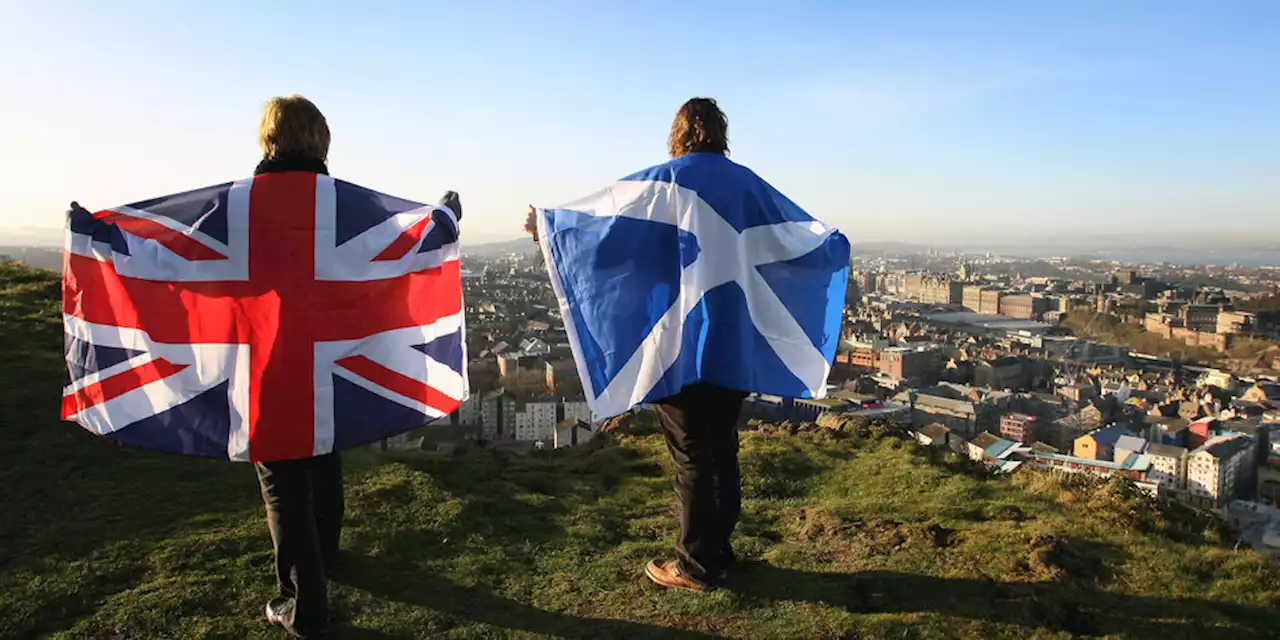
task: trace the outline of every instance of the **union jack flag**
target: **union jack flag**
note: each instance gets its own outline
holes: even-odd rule
[[[457,218],[450,209],[406,201],[312,172],[271,173],[94,213],[77,208],[69,214],[64,257],[63,311],[69,382],[63,393],[62,415],[90,431],[135,446],[190,455],[248,461],[299,459],[364,444],[420,427],[455,411],[468,392]]]

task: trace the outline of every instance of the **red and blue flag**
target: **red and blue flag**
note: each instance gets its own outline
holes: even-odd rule
[[[65,249],[63,311],[69,383],[64,389],[62,415],[92,432],[134,446],[189,455],[248,461],[296,460],[356,446],[418,428],[455,411],[467,393],[458,221],[450,209],[396,198],[320,174],[291,172],[268,174],[92,213],[74,209],[69,215]]]

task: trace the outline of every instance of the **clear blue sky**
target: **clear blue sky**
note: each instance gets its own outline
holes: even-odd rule
[[[680,102],[694,95],[715,96],[730,117],[733,157],[752,167],[812,213],[841,227],[854,239],[965,241],[990,233],[1002,237],[1145,230],[1280,232],[1280,2],[744,2],[480,2],[428,3],[76,2],[0,0],[0,227],[58,226],[67,200],[100,208],[248,175],[258,158],[255,134],[260,105],[273,94],[303,93],[319,104],[334,130],[330,169],[339,177],[404,197],[430,200],[449,187],[462,193],[473,239],[516,235],[526,202],[547,206],[571,199],[624,174],[663,161],[668,124]]]

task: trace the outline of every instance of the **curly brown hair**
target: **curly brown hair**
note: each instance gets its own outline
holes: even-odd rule
[[[692,98],[680,108],[672,125],[668,141],[670,157],[674,158],[693,153],[708,152],[729,155],[728,125],[727,118],[713,98]]]

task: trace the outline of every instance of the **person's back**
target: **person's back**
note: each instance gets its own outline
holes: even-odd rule
[[[340,455],[334,452],[322,456],[280,461],[255,463],[273,542],[279,595],[266,604],[266,615],[271,622],[282,625],[290,634],[301,637],[320,635],[328,631],[327,576],[336,568],[344,509],[342,466]],[[327,163],[330,135],[325,118],[314,104],[299,95],[272,99],[265,109],[260,129],[260,141],[264,155],[254,175],[302,173],[328,174]],[[269,393],[288,393],[288,389],[273,389]],[[314,240],[307,235],[300,240],[309,243]],[[277,238],[287,243],[290,238]]]
[[[337,451],[317,456],[255,463],[272,535],[279,595],[267,602],[266,617],[299,638],[321,635],[328,631],[327,579],[338,569],[340,537],[344,512],[342,462]],[[255,169],[255,176],[266,177],[254,197],[271,198],[273,194],[308,193],[308,189],[284,189],[290,181],[314,179],[314,174],[328,174],[327,163],[330,135],[326,120],[314,104],[299,95],[272,99],[266,107],[259,135],[264,156]],[[261,235],[275,238],[282,255],[310,255],[316,239],[306,224],[306,234],[290,227],[289,210],[299,215],[316,215],[313,199],[298,206],[286,198],[253,213],[262,217],[261,224],[277,228]],[[344,190],[345,197],[358,199],[346,204],[354,209],[379,209],[371,200],[384,197],[360,187]],[[440,202],[460,220],[463,215],[457,194],[449,190]],[[259,394],[289,395],[288,385],[264,385]],[[294,339],[286,329],[275,337],[275,351],[286,352],[280,345]],[[274,318],[279,327],[288,325],[289,318]],[[293,262],[281,261],[279,268],[294,269]],[[282,370],[296,363],[287,361],[275,363]],[[309,318],[293,318],[295,324],[309,322]],[[291,416],[279,414],[275,418],[286,421]],[[290,292],[276,291],[281,300]],[[318,300],[312,306],[323,305],[326,301]]]
[[[642,403],[656,406],[676,471],[675,484],[680,527],[675,559],[656,559],[645,566],[647,577],[664,587],[703,591],[724,580],[734,559],[731,537],[742,509],[737,424],[747,392],[798,398],[822,398],[839,337],[849,262],[848,239],[801,209],[749,169],[729,160],[728,121],[713,99],[695,98],[680,107],[668,138],[669,160],[621,179],[589,195],[554,208],[530,210],[525,227],[541,245],[592,411],[603,417],[616,416]]]
[[[654,560],[644,568],[650,579],[661,586],[702,591],[723,580],[734,557],[730,539],[740,514],[741,494],[736,426],[746,392],[705,382],[672,389],[672,393],[655,401],[669,450],[676,465],[675,484],[680,525],[676,560]],[[760,202],[777,194],[736,186],[750,181],[740,179],[751,170],[728,160],[727,120],[713,100],[697,97],[682,106],[672,126],[669,142],[670,161],[629,176],[622,181],[649,181],[682,187],[690,194],[717,194],[725,200],[700,211],[701,203],[675,200],[698,197],[676,190],[668,204],[681,218],[680,227],[691,227],[702,242],[686,246],[681,234],[668,234],[663,241],[677,244],[656,250],[663,254],[676,253],[691,261],[693,253],[723,250],[713,246],[700,246],[713,235],[698,236],[696,227],[741,222],[744,214],[760,208]],[[668,269],[671,265],[632,260],[625,265],[630,270]],[[525,228],[537,241],[536,211],[531,205]],[[615,324],[633,315],[612,306]]]

